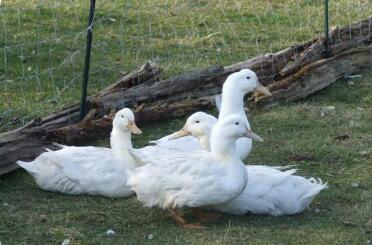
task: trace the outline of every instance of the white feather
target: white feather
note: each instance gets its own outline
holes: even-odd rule
[[[293,214],[302,212],[323,189],[327,188],[327,184],[322,182],[320,179],[310,178],[309,179],[299,176],[294,176],[296,169],[291,169],[297,165],[276,166],[254,165],[245,166],[248,177],[247,186],[239,197],[227,203],[213,207],[220,211],[235,214],[243,214],[248,212],[260,214],[268,214],[276,216]],[[210,137],[210,131],[209,129],[213,127],[215,122],[211,119],[211,115],[201,112],[197,112],[189,117],[185,125],[185,129],[191,132],[191,134],[200,140],[201,147],[207,151],[211,150],[210,149],[209,141],[204,139]],[[151,156],[137,155],[145,161],[153,161],[158,162],[159,160],[155,154]]]
[[[256,74],[252,71],[248,69],[242,69],[241,71],[233,73],[227,77],[222,89],[222,96],[216,96],[215,99],[216,105],[220,112],[219,115],[219,119],[223,119],[230,115],[237,114],[244,118],[250,129],[249,122],[245,113],[244,106],[244,96],[248,93],[253,92],[256,87],[259,83]],[[201,148],[200,144],[193,137],[189,136],[171,141],[167,139],[172,135],[167,135],[158,140],[148,142],[148,143],[172,149],[176,149],[182,151],[192,151]],[[252,140],[247,138],[241,138],[236,141],[236,148],[237,154],[241,160],[246,159],[250,152],[252,147]]]
[[[239,159],[235,156],[235,139],[247,131],[244,125],[244,120],[237,115],[228,117],[220,122],[218,127],[214,127],[212,135],[212,144],[215,148],[211,152],[200,150],[189,152],[180,152],[172,151],[167,154],[162,155],[158,154],[152,157],[142,153],[138,150],[132,150],[128,152],[133,155],[134,159],[140,158],[146,165],[137,168],[131,171],[128,184],[136,192],[138,200],[143,203],[146,207],[172,208],[191,207],[200,207],[224,203],[237,197],[245,187],[247,180],[247,175],[245,167]],[[235,125],[236,120],[242,123]]]
[[[127,179],[126,170],[137,166],[134,160],[128,153],[127,149],[132,147],[130,136],[127,126],[129,120],[134,120],[134,114],[128,109],[123,109],[116,114],[113,125],[113,129],[111,133],[111,149],[100,147],[78,147],[61,145],[56,143],[55,144],[63,149],[55,151],[47,150],[48,152],[43,153],[32,162],[28,162],[16,161],[20,166],[28,171],[34,178],[37,183],[43,190],[59,192],[70,194],[83,194],[100,195],[110,197],[127,197],[134,193],[126,184]]]

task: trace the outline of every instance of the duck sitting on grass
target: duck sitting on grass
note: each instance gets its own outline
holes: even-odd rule
[[[327,183],[323,183],[321,179],[317,178],[307,178],[300,176],[292,175],[297,171],[293,168],[282,172],[281,169],[288,169],[288,166],[276,167],[261,165],[248,165],[246,168],[248,179],[247,185],[242,193],[236,198],[228,202],[214,206],[213,208],[220,211],[235,214],[244,214],[248,212],[258,214],[267,214],[275,216],[284,215],[291,215],[301,213],[313,200],[322,190],[327,188]],[[190,135],[198,139],[203,149],[208,151],[211,150],[209,138],[210,138],[213,126],[217,123],[217,119],[213,116],[203,112],[197,112],[189,117],[184,127],[173,135],[170,139],[175,139]]]
[[[116,197],[127,197],[135,193],[126,184],[127,181],[126,170],[136,168],[137,164],[128,152],[128,149],[132,148],[131,133],[136,134],[140,134],[143,132],[136,126],[133,112],[129,108],[125,108],[117,112],[113,120],[113,126],[110,139],[111,148],[97,147],[89,146],[85,147],[65,146],[62,145],[62,149],[55,151],[50,151],[43,153],[31,162],[17,161],[17,164],[23,168],[34,177],[36,182],[43,190],[77,195],[81,194],[100,195],[113,198]]]
[[[243,163],[235,153],[236,149],[235,143],[238,138],[245,137],[262,141],[261,138],[250,130],[244,118],[239,115],[230,115],[216,123],[211,133],[211,151],[200,150],[188,152],[177,152],[161,155],[157,155],[154,159],[148,158],[146,164],[130,171],[129,175],[128,184],[132,190],[136,192],[138,200],[143,203],[145,207],[156,207],[169,210],[173,218],[180,224],[187,228],[203,228],[200,223],[189,223],[179,214],[178,209],[185,208],[191,208],[202,222],[202,215],[200,208],[208,206],[216,206],[230,201],[238,197],[245,188],[248,175],[245,167]],[[136,150],[132,151],[134,158],[142,157],[135,154]]]

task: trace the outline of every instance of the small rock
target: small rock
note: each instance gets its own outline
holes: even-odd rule
[[[3,206],[7,207],[11,206],[7,203],[5,202],[4,201]]]
[[[353,86],[354,84],[354,82],[350,80],[349,79],[348,84],[349,86]]]
[[[367,244],[372,244],[372,241],[371,240],[367,240]]]
[[[47,216],[42,214],[42,216],[41,214],[39,218],[40,222],[46,222],[47,220]]]
[[[116,236],[116,232],[114,230],[110,229],[109,228],[106,232],[106,235],[112,237],[112,236]]]
[[[359,187],[359,183],[354,182],[354,183],[351,184],[351,186],[357,188],[355,187]]]
[[[318,209],[317,207],[314,211],[317,213],[321,212],[320,211],[319,207]]]
[[[357,107],[357,110],[361,111],[365,109],[361,107]]]
[[[330,111],[335,109],[335,106],[325,106],[321,108],[325,111]]]
[[[154,234],[149,234],[145,237],[149,240],[152,240],[154,236],[152,235]]]
[[[69,245],[70,244],[70,240],[68,239],[64,239],[61,244],[64,245]]]

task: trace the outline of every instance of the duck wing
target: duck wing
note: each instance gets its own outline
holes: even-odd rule
[[[276,216],[286,214],[293,214],[301,212],[307,207],[319,192],[328,187],[320,179],[308,178],[292,175],[297,171],[294,169],[290,169],[285,171],[281,171],[274,167],[257,165],[255,166],[247,166],[248,178],[247,186],[241,195],[237,198],[226,204],[216,207],[220,211],[237,214],[243,214],[249,212],[261,214],[268,214]]]
[[[136,192],[138,200],[148,207],[157,206],[161,208],[192,207],[197,207],[225,202],[237,196],[237,194],[229,192],[224,185],[226,178],[229,173],[227,165],[219,164],[217,159],[211,153],[204,151],[195,151],[191,153],[176,153],[165,156],[156,160],[156,162],[148,162],[147,165],[136,168],[130,175],[128,183],[132,190]]]
[[[171,134],[154,141],[150,141],[149,144],[158,146],[170,149],[181,151],[189,151],[200,150],[201,148],[199,141],[194,137],[192,136],[187,136],[180,138],[172,140],[169,140],[169,137],[173,134]]]
[[[49,158],[51,162],[59,167],[67,179],[77,184],[84,186],[84,188],[88,188],[93,185],[95,186],[102,185],[112,182],[112,178],[117,175],[119,170],[121,170],[121,165],[118,159],[113,156],[111,149],[99,147],[65,147],[60,150],[48,153],[45,157]]]
[[[128,149],[129,153],[133,158],[139,166],[146,165],[144,164],[150,163],[154,163],[158,162],[163,158],[168,155],[182,152],[176,149],[172,149],[156,145],[154,146],[147,146],[142,148],[132,149]]]

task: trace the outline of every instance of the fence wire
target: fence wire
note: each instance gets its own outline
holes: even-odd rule
[[[153,0],[130,0],[126,1],[97,1],[94,22],[94,33],[89,86],[89,94],[93,94],[113,82],[120,76],[120,72],[128,72],[147,61],[156,59],[164,70],[163,78],[187,71],[215,65],[227,65],[248,59],[262,54],[275,52],[295,44],[299,44],[323,35],[323,0],[291,0],[287,1],[271,0],[262,1],[254,0],[199,1]],[[71,103],[78,103],[81,92],[85,44],[90,1],[48,0],[4,0],[0,5],[0,131],[5,131],[24,124],[34,117],[45,116]],[[329,2],[330,27],[348,25],[371,15],[372,9],[370,0],[341,0]]]

